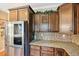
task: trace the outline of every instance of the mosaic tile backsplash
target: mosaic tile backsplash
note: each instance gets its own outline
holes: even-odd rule
[[[52,40],[59,41],[72,42],[71,35],[70,34],[58,33],[45,32],[35,32],[34,40],[35,39],[36,40],[40,40],[38,39],[43,40]]]

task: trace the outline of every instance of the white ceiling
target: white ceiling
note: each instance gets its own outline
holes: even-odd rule
[[[53,9],[51,10],[56,10],[58,6],[62,4],[63,3],[27,3],[29,4],[23,3],[0,3],[0,10],[2,10],[8,12],[8,9],[18,7],[19,6],[30,5],[34,11],[40,10],[45,11],[43,10],[48,10]]]

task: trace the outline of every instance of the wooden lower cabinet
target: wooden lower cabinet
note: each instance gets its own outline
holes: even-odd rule
[[[64,49],[59,48],[55,48],[55,56],[63,56],[64,54]]]
[[[37,46],[31,45],[30,48],[30,56],[70,56],[68,54],[64,49],[60,48],[51,47],[41,46]]]
[[[30,56],[40,56],[40,50],[41,52],[40,47],[40,46],[30,46]]]
[[[53,51],[43,51],[43,49],[41,52],[41,56],[53,56],[54,55]]]
[[[54,54],[54,49],[55,48],[51,47],[42,46],[41,49],[41,56],[53,56]]]

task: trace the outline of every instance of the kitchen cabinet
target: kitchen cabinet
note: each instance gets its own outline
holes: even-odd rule
[[[39,27],[40,21],[40,14],[34,14],[33,19],[33,28],[34,30],[32,31],[39,31]]]
[[[18,19],[21,20],[28,20],[29,18],[28,17],[29,11],[25,8],[23,9],[18,9]]]
[[[74,32],[75,34],[79,34],[79,4],[75,4],[74,7]]]
[[[39,28],[40,26],[39,31],[45,31],[45,32],[49,30],[48,25],[49,23],[48,22],[49,18],[48,20],[48,14],[41,14],[40,17],[40,21]]]
[[[36,32],[41,31],[48,31],[48,14],[35,14],[34,17],[34,25],[35,31],[38,31]]]
[[[30,6],[19,6],[21,7],[13,8],[9,9],[9,21],[20,21],[18,20],[28,21],[29,22],[30,15],[33,15],[34,13],[34,12]],[[32,20],[32,19],[31,18],[31,20]]]
[[[54,56],[54,48],[50,47],[42,46],[41,49],[41,56]]]
[[[65,4],[59,7],[59,18],[60,22],[59,20],[60,24],[59,23],[60,26],[60,32],[71,33],[73,31],[72,24],[72,4]]]
[[[35,23],[34,27],[35,31],[36,31],[40,32],[38,31],[45,32],[58,32],[59,30],[59,23],[58,16],[58,12],[52,12],[54,13],[50,13],[46,14],[48,13],[42,14],[44,13],[38,13],[34,15],[34,25]]]
[[[64,3],[66,4],[62,4],[62,5],[58,7],[59,15],[59,21],[60,19],[59,24],[60,25],[59,28],[60,32],[69,33],[79,34],[79,4],[75,3],[77,4],[73,3]]]
[[[18,19],[16,18],[18,18],[17,14],[17,10],[10,10],[9,15],[9,20],[12,21],[17,21]]]
[[[64,54],[64,50],[60,48],[55,48],[55,55],[58,56],[63,56]]]
[[[61,48],[57,48],[53,47],[43,46],[31,45],[30,48],[30,56],[69,56],[69,55],[65,50]]]
[[[40,56],[40,46],[34,46],[34,45],[30,47],[30,55],[33,56]]]
[[[49,14],[49,31],[52,32],[58,32],[59,30],[59,17],[58,12],[54,12],[54,13]]]

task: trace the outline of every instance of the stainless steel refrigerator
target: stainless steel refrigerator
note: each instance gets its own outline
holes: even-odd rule
[[[29,56],[29,51],[30,53],[29,49],[30,51],[29,45],[29,41],[30,43],[29,38],[29,30],[28,26],[29,28],[27,20],[26,22],[24,21],[14,21],[12,22],[7,22],[6,25],[6,34],[5,45],[6,49],[5,47],[6,51],[6,53],[10,56]]]

